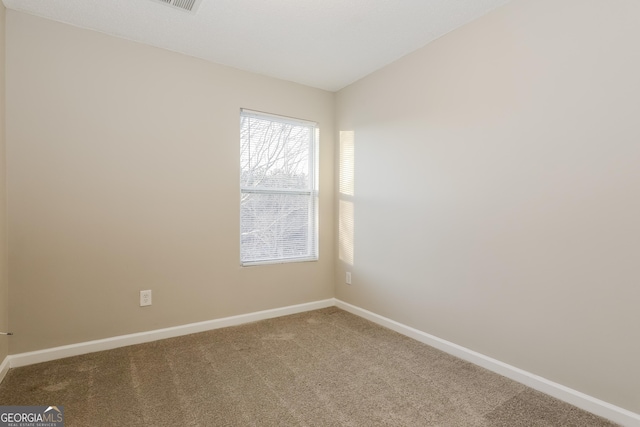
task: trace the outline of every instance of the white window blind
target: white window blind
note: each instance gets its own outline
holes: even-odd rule
[[[241,201],[240,212],[241,246],[241,265],[268,263],[317,260],[317,230],[316,123],[251,111],[242,109],[240,115],[241,175],[240,179]]]

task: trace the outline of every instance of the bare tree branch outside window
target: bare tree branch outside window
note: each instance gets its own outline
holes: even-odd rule
[[[315,126],[269,115],[262,116],[258,113],[246,113],[241,113],[241,219],[241,263],[280,261],[316,258],[316,205],[314,161]]]

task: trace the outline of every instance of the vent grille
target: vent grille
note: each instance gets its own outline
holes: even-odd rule
[[[154,0],[157,2],[185,11],[195,13],[197,7],[201,0]]]

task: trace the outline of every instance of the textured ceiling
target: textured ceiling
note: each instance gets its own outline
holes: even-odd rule
[[[467,23],[510,0],[202,0],[193,14],[150,0],[3,0],[8,8],[183,53],[240,69],[292,81],[327,90],[335,91],[384,66],[456,28]]]

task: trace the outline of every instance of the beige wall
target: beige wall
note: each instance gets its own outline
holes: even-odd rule
[[[640,413],[640,343],[638,339],[640,288],[640,125],[640,48],[639,4],[636,0],[585,1],[517,0],[446,36],[337,93],[337,131],[355,132],[354,266],[342,262],[336,272],[338,298],[630,410]],[[344,285],[344,271],[353,271],[353,286]]]
[[[178,54],[8,10],[7,15],[7,137],[11,303],[10,320],[15,333],[11,354],[330,298],[334,293],[333,182],[333,93],[246,73]],[[240,268],[239,262],[239,111],[241,107],[318,121],[320,128],[320,262]],[[153,306],[145,308],[138,307],[139,290],[153,289]]]
[[[5,15],[6,11],[4,6],[0,1],[0,331],[8,331],[8,297],[7,252],[6,219],[7,208],[6,197],[6,173],[5,150]],[[0,336],[0,363],[4,360],[7,355],[9,350],[8,346],[10,337]]]

